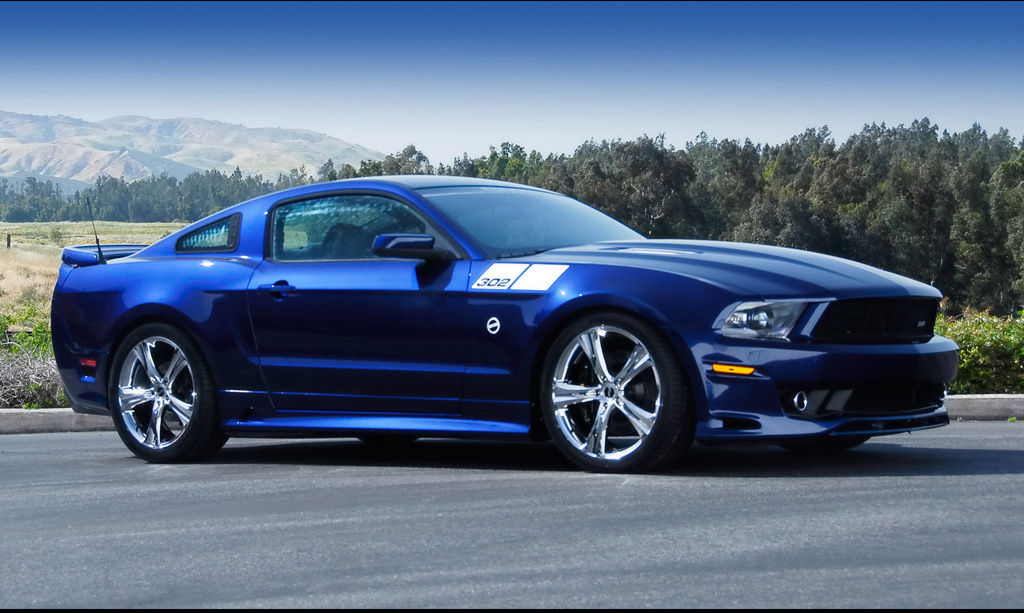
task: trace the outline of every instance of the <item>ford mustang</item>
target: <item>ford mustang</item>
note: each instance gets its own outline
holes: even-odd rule
[[[153,244],[66,247],[52,301],[52,332],[57,365],[74,411],[109,414],[122,440],[136,456],[155,463],[207,458],[234,436],[341,436],[373,441],[442,437],[549,439],[570,460],[586,470],[611,472],[654,471],[679,460],[691,445],[759,441],[798,451],[837,451],[860,445],[872,437],[947,425],[945,386],[956,373],[958,347],[933,331],[940,292],[928,285],[853,261],[800,250],[729,242],[649,239],[588,205],[558,193],[506,182],[443,176],[395,176],[308,185],[260,197],[213,214]]]

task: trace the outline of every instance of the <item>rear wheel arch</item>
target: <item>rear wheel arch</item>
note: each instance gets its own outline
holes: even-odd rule
[[[136,321],[134,326],[127,327],[116,345],[112,346],[106,383],[108,405],[116,430],[128,448],[137,456],[151,462],[176,462],[202,459],[219,450],[228,439],[221,430],[214,373],[204,352],[189,332],[172,322],[157,318]],[[140,351],[155,359],[159,350],[167,362],[151,359],[148,366],[139,355]]]
[[[121,325],[110,344],[108,352],[107,369],[104,374],[107,381],[114,375],[113,359],[118,350],[122,347],[127,337],[138,329],[151,324],[164,324],[177,329],[183,334],[187,335],[190,341],[197,346],[213,376],[215,381],[219,381],[215,368],[208,357],[211,353],[211,349],[201,335],[197,334],[195,329],[187,323],[187,318],[178,315],[172,311],[143,313],[129,318]]]

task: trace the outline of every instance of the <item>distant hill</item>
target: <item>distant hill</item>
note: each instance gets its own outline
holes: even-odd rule
[[[195,171],[218,170],[229,173],[237,167],[246,175],[260,175],[269,180],[304,165],[311,174],[330,158],[338,168],[346,162],[358,168],[363,159],[384,159],[384,154],[322,134],[306,130],[271,128],[253,128],[216,121],[192,118],[154,119],[138,116],[124,116],[93,122],[62,116],[37,116],[0,111],[0,176],[17,183],[30,176],[42,180],[54,180],[65,192],[94,184],[98,176],[109,175],[129,181],[165,173],[180,179]]]

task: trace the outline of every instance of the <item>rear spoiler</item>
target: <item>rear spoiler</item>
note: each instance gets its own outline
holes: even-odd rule
[[[79,245],[66,247],[62,251],[62,261],[66,264],[79,267],[95,265],[101,262],[98,253],[97,245]],[[102,246],[102,253],[104,260],[111,260],[131,256],[150,245],[140,244],[114,244]]]

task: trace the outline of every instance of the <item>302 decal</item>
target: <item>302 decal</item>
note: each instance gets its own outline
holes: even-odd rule
[[[475,288],[504,288],[510,286],[514,279],[510,278],[494,278],[482,277],[472,286]]]
[[[506,289],[510,288],[515,281],[529,268],[529,264],[505,263],[492,264],[472,286],[472,289],[483,289],[487,290]]]
[[[481,290],[502,290],[506,289],[518,291],[547,291],[568,267],[564,265],[526,264],[501,263],[491,265],[473,284],[471,288]]]

